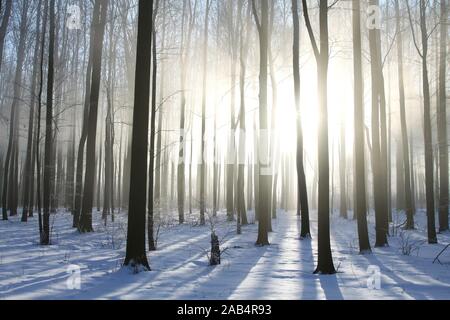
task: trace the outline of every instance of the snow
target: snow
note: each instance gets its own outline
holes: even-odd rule
[[[355,221],[342,219],[334,215],[331,220],[333,257],[338,274],[331,276],[313,275],[317,253],[317,217],[312,215],[312,240],[299,240],[300,222],[294,213],[280,212],[277,220],[272,221],[274,232],[270,234],[270,246],[256,248],[257,224],[243,226],[242,235],[236,235],[234,224],[225,222],[225,213],[221,213],[214,225],[221,240],[221,248],[226,249],[223,254],[222,265],[214,267],[207,265],[211,226],[197,226],[193,216],[186,225],[178,226],[175,220],[161,227],[158,242],[158,251],[147,254],[153,271],[134,274],[131,269],[121,267],[125,254],[126,214],[118,215],[115,223],[104,227],[99,214],[95,214],[94,233],[82,234],[71,228],[72,220],[70,213],[61,212],[52,216],[53,246],[43,247],[38,245],[36,217],[25,224],[20,222],[20,216],[0,223],[0,299],[188,299],[334,299],[450,299],[450,248],[441,257],[440,262],[433,263],[434,259],[450,240],[450,233],[438,234],[439,244],[430,246],[426,242],[425,214],[421,210],[416,217],[417,230],[404,232],[403,240],[409,236],[415,250],[409,255],[402,254],[403,241],[399,235],[389,238],[390,247],[373,249],[373,255],[359,255]],[[81,288],[68,286],[68,279],[73,277],[67,272],[71,266],[79,266],[81,273]],[[381,270],[381,288],[369,288],[367,282],[373,274],[369,271],[375,266]],[[371,215],[369,229],[372,244],[374,240],[373,217]]]

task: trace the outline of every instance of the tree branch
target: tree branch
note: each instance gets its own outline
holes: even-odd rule
[[[320,54],[311,24],[308,11],[307,2],[306,0],[302,0],[303,8],[303,12],[307,29],[311,42],[316,60],[319,60],[320,58]]]
[[[408,14],[411,30],[412,31],[413,41],[417,51],[420,57],[423,58],[423,55],[419,47],[417,42],[412,19],[411,12],[409,4],[409,0],[407,0],[406,3]]]
[[[252,0],[251,2],[252,6],[252,10],[254,17],[257,28],[259,33],[261,33],[261,24],[258,15],[256,7],[255,0]]]

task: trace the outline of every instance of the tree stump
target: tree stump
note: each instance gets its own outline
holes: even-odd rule
[[[211,266],[220,265],[221,263],[221,255],[219,239],[215,232],[212,232],[211,237],[211,247],[210,264]]]

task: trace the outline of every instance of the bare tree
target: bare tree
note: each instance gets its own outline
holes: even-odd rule
[[[53,124],[54,84],[54,67],[55,45],[55,0],[50,0],[50,9],[49,13],[50,17],[49,42],[49,51],[47,85],[47,99],[46,122],[45,147],[44,175],[43,194],[43,207],[44,211],[43,220],[43,231],[41,235],[41,245],[49,245],[51,240],[50,237],[50,208],[52,195],[51,188],[51,179],[53,172],[54,163],[52,163],[52,155],[51,157],[53,138]]]
[[[311,24],[306,0],[302,0],[303,4],[303,11],[308,32],[314,52],[317,64],[318,84],[319,108],[318,148],[319,176],[318,222],[318,266],[314,273],[323,274],[332,274],[336,273],[333,263],[330,240],[330,206],[329,191],[330,187],[329,160],[329,155],[328,118],[328,83],[329,46],[328,27],[328,0],[320,0],[319,4],[320,34],[320,48],[317,44]]]
[[[39,53],[41,41],[40,31],[41,17],[41,12],[42,0],[39,0],[37,10],[36,29],[37,35],[35,41],[35,46],[33,58],[33,65],[31,89],[30,110],[28,129],[27,144],[26,157],[24,169],[23,201],[22,222],[26,222],[29,215],[32,215],[33,211],[32,202],[30,198],[33,191],[34,179],[32,167],[33,139],[33,131],[35,119],[35,112],[36,96],[35,92],[37,88],[37,77],[39,65]]]
[[[439,189],[440,193],[439,198],[439,230],[442,232],[449,230],[449,223],[448,219],[449,211],[449,178],[448,174],[449,170],[448,145],[447,134],[447,97],[446,93],[447,63],[448,29],[448,0],[440,0],[440,13],[441,17],[440,26],[440,51],[439,74],[439,100],[438,123],[439,159],[439,180],[440,184]]]
[[[300,101],[300,61],[299,57],[300,53],[300,28],[298,8],[298,0],[292,0],[292,7],[294,31],[293,56],[294,80],[294,88],[296,109],[297,133],[297,168],[298,200],[298,210],[297,208],[298,215],[301,215],[301,231],[300,238],[307,238],[311,237],[310,227],[309,210],[308,198],[304,165],[304,155],[303,136],[302,119]]]
[[[78,146],[77,157],[77,166],[75,176],[75,191],[73,217],[73,228],[79,228],[83,191],[83,175],[85,150],[88,133],[89,114],[90,106],[91,87],[92,79],[92,69],[94,46],[95,37],[94,18],[91,24],[89,49],[85,85],[84,107],[80,141]],[[93,17],[98,17],[99,3],[98,1],[94,7]]]
[[[246,68],[248,52],[248,44],[250,29],[250,12],[251,7],[249,2],[246,7],[246,14],[242,14],[245,9],[244,1],[240,0],[238,6],[238,20],[241,21],[240,32],[239,36],[240,56],[240,101],[239,122],[240,126],[239,147],[239,153],[238,157],[239,161],[238,170],[237,195],[237,233],[241,234],[241,225],[245,225],[248,224],[246,208],[244,188],[245,180],[245,160],[246,144],[245,140],[246,124],[246,112],[245,89],[246,75],[247,70]]]
[[[89,232],[93,232],[92,221],[93,196],[95,174],[96,160],[97,121],[98,117],[98,110],[100,87],[101,71],[103,47],[103,41],[105,30],[108,1],[104,0],[96,0],[94,11],[93,25],[95,29],[94,34],[94,42],[92,62],[92,77],[90,94],[88,128],[88,133],[86,145],[86,165],[82,203],[80,219],[78,226],[78,230],[83,233]],[[100,161],[97,161],[98,165],[101,166]]]
[[[135,98],[133,120],[133,129],[131,163],[130,190],[128,221],[128,232],[126,254],[124,265],[133,267],[136,271],[143,267],[145,270],[150,270],[145,248],[145,227],[146,205],[146,192],[141,192],[147,188],[148,133],[149,125],[150,81],[151,75],[151,60],[152,52],[151,39],[153,35],[153,0],[139,0],[139,9],[137,45],[135,87]]]
[[[408,0],[406,2],[411,30],[415,47],[422,61],[423,93],[424,112],[423,113],[425,156],[425,179],[426,197],[427,219],[428,242],[431,244],[437,243],[437,238],[436,234],[435,221],[434,174],[433,169],[434,165],[433,160],[432,128],[431,123],[431,103],[428,68],[428,60],[427,62],[429,48],[428,45],[428,40],[431,35],[428,31],[426,18],[428,1],[423,0],[419,0],[419,12],[420,20],[419,24],[421,33],[422,48],[419,48],[419,44],[416,37],[415,24],[412,17],[410,6]]]
[[[271,215],[270,196],[271,198],[270,177],[265,171],[269,170],[267,161],[269,156],[268,135],[267,89],[268,83],[268,45],[269,9],[268,0],[261,0],[261,18],[259,18],[255,2],[255,0],[252,0],[252,9],[259,35],[260,54],[259,101],[259,128],[260,142],[258,145],[257,161],[259,164],[259,183],[258,230],[258,238],[256,244],[262,246],[269,245],[268,233],[269,221]]]
[[[107,112],[106,111],[105,126],[104,165],[105,169],[104,176],[103,211],[102,216],[106,223],[108,215],[111,215],[112,219],[114,219],[114,144],[114,105],[116,54],[116,42],[114,39],[115,23],[114,19],[115,15],[114,5],[110,7],[109,14],[109,42],[108,65],[108,74],[106,86]]]
[[[382,66],[380,30],[375,27],[369,29],[370,62],[371,66],[371,80],[372,84],[371,88],[372,96],[372,112],[371,116],[372,150],[371,154],[372,158],[372,163],[373,181],[376,233],[376,247],[383,247],[388,245],[387,237],[388,231],[387,220],[388,222],[387,189],[386,171],[387,169],[384,154],[384,141],[385,134],[383,133],[385,129],[382,124],[384,118],[385,120],[385,103],[384,84]],[[379,0],[370,0],[371,6],[379,6]]]
[[[395,2],[395,3],[397,38],[398,78],[399,84],[400,111],[401,130],[402,138],[402,154],[403,166],[399,169],[403,169],[403,175],[402,175],[404,183],[404,192],[405,200],[404,202],[407,219],[405,229],[414,229],[414,214],[412,200],[411,179],[410,172],[409,149],[408,128],[406,118],[406,109],[404,77],[403,65],[403,37],[400,16],[400,10],[399,1],[397,0]]]
[[[157,108],[156,104],[157,94],[156,96],[157,88],[157,81],[158,67],[156,37],[156,18],[158,14],[159,6],[159,0],[156,0],[152,21],[153,25],[152,30],[152,64],[153,66],[152,75],[151,111],[150,132],[150,150],[149,169],[148,176],[149,174],[148,193],[148,219],[147,232],[149,251],[156,251],[156,243],[154,235],[154,209],[155,204],[154,201],[155,155],[156,120],[156,114]]]
[[[160,101],[158,109],[158,127],[156,135],[157,143],[156,141],[155,178],[155,190],[154,197],[156,209],[158,210],[158,215],[159,217],[161,204],[162,186],[163,180],[162,182],[162,166],[168,166],[162,163],[162,134],[163,126],[164,104],[164,89],[165,81],[166,65],[163,59],[161,59],[160,66],[160,87],[159,89]],[[164,51],[166,48],[166,14],[162,14],[162,20],[161,51]],[[163,5],[162,9],[165,13],[166,5],[166,0],[163,0]]]
[[[197,4],[196,0],[193,9],[192,6],[191,0],[183,0],[182,27],[182,37],[180,50],[181,80],[181,103],[180,124],[179,157],[178,161],[177,184],[178,210],[179,216],[179,222],[180,224],[184,223],[185,187],[185,139],[186,119],[185,119],[187,99],[186,98],[186,87],[188,67],[189,51],[191,46],[191,42],[194,24],[195,24],[195,17]],[[187,36],[185,31],[186,25],[186,12],[189,11],[189,17],[187,25]]]
[[[21,18],[19,34],[19,41],[17,49],[17,55],[16,68],[14,77],[13,94],[13,98],[11,106],[8,147],[4,166],[2,204],[3,211],[2,212],[3,220],[8,220],[7,212],[9,207],[10,211],[10,215],[17,215],[17,205],[15,205],[14,197],[17,196],[17,185],[18,179],[16,175],[16,168],[18,164],[15,156],[18,151],[19,121],[19,117],[20,109],[19,105],[22,93],[23,71],[23,67],[26,56],[27,21],[28,17],[29,4],[28,0],[24,0],[21,12]]]
[[[33,166],[35,165],[36,173],[36,191],[38,216],[38,220],[40,240],[42,239],[43,233],[42,204],[41,181],[40,149],[41,129],[41,120],[40,122],[42,111],[42,98],[44,82],[44,66],[45,44],[46,37],[44,36],[47,32],[48,10],[49,8],[48,1],[44,1],[43,24],[43,29],[41,42],[39,76],[38,104],[37,115],[37,123],[34,152],[35,162]]]
[[[211,0],[207,0],[205,12],[203,48],[203,69],[202,92],[202,110],[201,153],[200,192],[200,224],[203,225],[205,224],[206,198],[205,191],[206,169],[205,158],[206,146],[205,142],[206,136],[206,106],[207,94],[206,87],[208,74],[207,71],[208,51],[208,47],[209,17],[211,6]]]
[[[355,137],[354,158],[355,168],[354,173],[355,189],[355,214],[357,219],[360,253],[370,253],[371,249],[369,240],[367,222],[367,205],[366,190],[365,171],[364,124],[363,74],[362,65],[362,51],[361,28],[361,9],[359,0],[353,0],[352,5],[353,15],[352,13],[353,25],[353,49],[354,71],[354,127]]]
[[[12,5],[13,1],[11,0],[7,0],[6,3],[2,20],[0,27],[0,70],[1,72],[1,68],[3,59],[4,45],[8,26],[12,10]]]

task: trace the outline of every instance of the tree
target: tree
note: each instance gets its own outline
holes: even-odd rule
[[[153,33],[153,0],[139,0],[138,27],[136,63],[135,88],[132,137],[129,206],[126,256],[124,266],[130,266],[137,270],[141,268],[145,270],[150,270],[145,248],[145,228],[146,206],[146,192],[141,192],[147,188],[148,133],[149,125],[150,82],[151,72],[151,59],[152,53],[151,40]]]
[[[218,162],[219,158],[218,152],[217,135],[217,117],[218,119],[217,110],[217,104],[214,109],[214,126],[213,149],[213,155],[214,159],[213,168],[213,180],[212,184],[213,190],[213,206],[212,210],[213,218],[217,216],[218,207],[218,203],[220,198],[218,180],[219,182],[219,174],[220,166]],[[220,37],[220,19],[217,19],[216,28],[216,44],[217,48],[219,47],[221,38]],[[217,1],[217,15],[219,18],[220,14],[221,2]],[[220,64],[220,55],[217,55],[215,65],[217,69]]]
[[[345,117],[343,114],[341,121],[340,130],[339,153],[339,166],[340,198],[340,216],[345,219],[349,218],[348,217],[347,194],[347,184],[346,179],[347,181],[346,164],[346,145],[345,122]]]
[[[20,101],[22,92],[23,72],[23,67],[26,56],[26,41],[27,31],[28,5],[28,0],[24,0],[21,12],[21,18],[19,34],[19,41],[17,49],[17,55],[16,68],[14,77],[13,94],[13,98],[11,106],[8,147],[4,166],[2,204],[2,214],[3,220],[8,220],[7,211],[9,207],[11,215],[16,215],[17,211],[17,207],[14,203],[14,198],[17,194],[16,188],[18,180],[15,174],[16,170],[14,169],[18,166],[15,155],[18,151],[19,125]]]
[[[206,163],[205,165],[206,157],[205,141],[206,137],[206,112],[207,94],[206,87],[208,74],[207,72],[208,50],[208,43],[209,21],[209,15],[211,7],[211,0],[207,0],[205,12],[204,32],[203,57],[203,68],[202,91],[202,128],[201,135],[201,161],[200,184],[200,225],[204,225],[205,223],[206,200],[205,191],[206,169]]]
[[[73,228],[79,228],[81,210],[83,191],[83,180],[84,158],[85,157],[84,153],[88,132],[89,113],[90,107],[90,101],[92,77],[92,64],[94,48],[95,34],[95,28],[94,17],[98,17],[99,2],[95,3],[93,15],[93,20],[91,24],[90,39],[85,85],[84,107],[80,141],[79,143],[77,155],[77,166],[75,176],[75,191],[73,217]]]
[[[75,187],[76,157],[76,135],[78,127],[77,124],[78,115],[77,110],[72,110],[71,115],[71,122],[73,123],[69,137],[69,141],[67,145],[66,178],[65,188],[65,205],[68,210],[73,213],[74,211]],[[82,33],[76,33],[74,41],[75,41],[75,45],[72,51],[72,58],[74,61],[71,67],[70,73],[71,75],[71,80],[70,90],[72,93],[71,98],[74,103],[78,101],[80,89],[79,81],[80,65],[80,47],[83,43],[81,40]],[[83,68],[86,61],[86,55],[82,55],[82,62]],[[84,34],[84,43],[86,43],[86,34]]]
[[[22,222],[27,222],[28,216],[33,214],[32,200],[30,201],[31,196],[33,193],[34,179],[32,167],[33,139],[33,131],[35,119],[35,111],[36,97],[35,93],[37,86],[37,77],[39,65],[39,52],[41,41],[40,31],[41,17],[41,12],[42,0],[39,0],[37,10],[36,29],[37,35],[35,41],[35,45],[33,59],[33,69],[31,79],[32,79],[31,90],[32,92],[30,102],[30,111],[28,129],[27,144],[26,157],[24,169],[23,201]]]
[[[364,122],[364,108],[363,85],[362,54],[360,0],[352,0],[353,37],[353,51],[354,73],[354,134],[355,138],[354,147],[354,162],[355,167],[354,171],[355,191],[355,213],[357,220],[358,229],[359,247],[361,253],[370,253],[371,249],[369,240],[367,222],[367,202],[366,198],[365,163]]]
[[[62,199],[64,190],[63,185],[64,176],[62,139],[60,131],[62,116],[62,110],[66,94],[64,85],[55,85],[54,102],[54,107],[53,124],[55,128],[54,137],[52,144],[52,160],[55,164],[55,168],[52,172],[51,181],[52,194],[51,203],[51,212],[56,213]],[[68,28],[59,28],[63,19],[63,15],[60,13],[66,10],[68,4],[59,0],[56,5],[55,9],[57,14],[55,18],[55,23],[56,27],[55,32],[55,59],[54,63],[55,67],[55,73],[54,77],[56,82],[66,77],[68,64],[65,62],[69,59],[68,52]]]
[[[304,157],[303,134],[300,100],[300,68],[299,64],[300,46],[300,27],[298,9],[298,0],[292,0],[292,8],[294,31],[293,56],[294,80],[294,87],[296,111],[297,131],[297,170],[298,202],[298,215],[301,215],[301,232],[300,236],[302,239],[311,237],[310,227],[309,210],[308,198],[304,165]]]
[[[424,126],[423,130],[425,151],[425,181],[426,195],[427,223],[428,241],[431,245],[437,243],[435,223],[434,175],[433,168],[434,167],[433,158],[432,129],[431,122],[431,104],[428,69],[428,40],[430,36],[427,29],[427,23],[426,19],[427,11],[427,1],[423,0],[419,0],[419,5],[420,25],[422,48],[420,49],[417,39],[409,3],[407,0],[406,2],[413,39],[414,44],[422,62],[422,79],[424,111],[423,114],[424,120],[423,122]]]
[[[440,9],[441,18],[440,25],[440,51],[439,74],[439,99],[438,122],[439,160],[439,180],[440,184],[439,189],[440,193],[439,198],[439,230],[442,232],[449,230],[449,223],[448,219],[449,211],[449,179],[448,175],[449,169],[447,130],[447,94],[446,96],[447,58],[448,32],[448,0],[441,0]]]
[[[40,122],[42,111],[42,98],[44,82],[44,65],[45,43],[46,37],[44,36],[47,32],[48,9],[49,9],[48,1],[44,1],[43,26],[40,55],[39,85],[38,98],[37,123],[35,144],[34,151],[36,175],[36,191],[37,199],[38,219],[40,240],[44,239],[43,238],[42,204],[41,202],[42,198],[41,189],[41,164],[40,158],[41,120]]]
[[[372,26],[369,30],[369,38],[371,73],[372,112],[371,116],[372,150],[371,154],[372,158],[373,181],[375,216],[376,242],[375,247],[383,247],[388,245],[387,237],[388,231],[387,223],[388,219],[387,194],[387,189],[386,172],[387,168],[384,156],[384,147],[383,142],[385,129],[382,124],[385,113],[385,105],[384,84],[382,68],[381,45],[380,30]],[[371,6],[379,6],[379,0],[370,0]]]
[[[92,221],[93,195],[95,175],[96,159],[96,144],[97,130],[98,108],[100,88],[101,68],[102,63],[103,41],[105,29],[108,1],[104,0],[96,0],[94,10],[94,16],[93,25],[95,29],[94,34],[94,42],[92,62],[92,77],[90,95],[89,109],[88,132],[86,148],[86,165],[82,203],[82,207],[78,229],[82,233],[93,232]],[[100,167],[100,162],[97,162]]]
[[[240,55],[240,81],[239,79],[240,97],[239,126],[240,126],[238,164],[237,201],[237,233],[241,234],[241,226],[248,224],[246,208],[244,188],[245,176],[245,161],[246,143],[245,139],[246,125],[246,106],[245,95],[246,67],[248,52],[249,29],[250,27],[250,5],[247,5],[247,15],[242,15],[243,10],[245,10],[244,1],[240,0],[238,6],[238,20],[241,21],[243,16],[245,17],[245,22],[241,22],[239,37]]]
[[[186,88],[188,64],[189,50],[191,46],[191,41],[193,29],[195,22],[195,16],[197,1],[196,1],[193,10],[192,7],[191,0],[184,0],[183,2],[181,48],[180,56],[181,74],[181,103],[180,126],[179,153],[177,179],[177,188],[178,204],[179,222],[180,224],[184,224],[185,183],[185,138],[186,121],[185,117],[186,109]],[[189,8],[189,15],[187,36],[185,35],[186,19],[186,12]]]
[[[107,112],[105,120],[105,148],[104,165],[105,169],[104,176],[104,183],[103,212],[102,216],[106,223],[108,214],[111,214],[112,221],[114,221],[114,144],[114,98],[115,88],[116,46],[116,42],[114,39],[114,30],[115,32],[114,23],[114,7],[111,7],[109,14],[109,21],[110,25],[109,36],[108,72],[107,86],[106,90],[107,92],[106,96],[107,102]]]
[[[52,163],[52,155],[51,157],[53,138],[53,102],[54,74],[55,28],[55,0],[50,0],[50,10],[49,49],[48,67],[47,86],[47,97],[46,120],[45,149],[43,193],[43,207],[44,211],[43,220],[43,231],[41,235],[41,245],[50,245],[50,223],[49,219],[50,215],[50,206],[52,194],[51,189],[51,180],[54,163]]]
[[[278,96],[278,87],[275,64],[275,58],[273,54],[272,44],[274,29],[274,24],[276,13],[276,1],[271,1],[269,12],[268,50],[268,54],[270,77],[272,93],[271,121],[270,152],[270,158],[273,163],[273,169],[270,178],[271,197],[270,202],[271,217],[269,217],[269,231],[272,232],[272,218],[277,219],[277,214],[276,210],[277,200],[278,168],[279,167],[278,160],[278,156],[279,150],[276,149],[279,147],[277,129]]]
[[[261,19],[259,18],[255,2],[255,0],[252,0],[252,9],[259,35],[260,57],[259,95],[259,140],[257,158],[256,160],[259,165],[259,186],[258,226],[258,237],[256,244],[262,246],[269,245],[268,232],[269,225],[268,221],[271,217],[270,196],[271,198],[270,177],[265,171],[269,170],[267,161],[269,156],[268,135],[267,93],[268,79],[268,37],[269,11],[268,0],[261,0]]]
[[[3,169],[4,171],[3,164],[3,152],[0,148],[0,185],[3,185]],[[0,203],[2,203],[2,197],[1,199],[2,194],[0,192]]]
[[[230,128],[228,142],[228,151],[226,157],[226,198],[227,220],[232,221],[234,220],[235,210],[235,202],[238,196],[235,196],[235,192],[237,193],[234,183],[235,177],[235,167],[236,155],[235,136],[237,128],[237,123],[235,118],[236,92],[237,62],[238,56],[238,43],[237,26],[240,21],[233,19],[234,15],[234,2],[227,2],[226,6],[228,17],[227,30],[229,38],[230,67],[231,79],[230,88]]]
[[[125,0],[120,10],[122,21],[121,25],[122,33],[123,45],[125,53],[125,68],[127,84],[127,91],[130,98],[127,100],[131,100],[134,94],[134,78],[135,74],[133,69],[135,60],[135,45],[136,31],[134,27],[134,23],[132,24],[132,28],[129,28],[129,17],[132,6],[131,2],[129,0]],[[125,150],[122,179],[122,184],[121,203],[123,208],[128,208],[130,174],[131,138],[132,140],[131,128],[127,127],[126,132],[127,137],[124,149]],[[130,122],[132,121],[130,113],[126,112],[124,116]],[[133,101],[129,101],[130,105]]]
[[[156,18],[159,8],[159,0],[156,1],[156,2],[152,20],[153,25],[152,30],[152,65],[153,63],[152,77],[151,114],[150,137],[149,173],[148,194],[148,219],[147,232],[149,251],[156,251],[156,243],[154,237],[154,198],[155,158],[155,148],[156,126],[156,110],[157,112],[156,100],[158,65],[157,57],[156,34]]]
[[[399,1],[397,0],[395,2],[397,39],[398,76],[399,86],[400,112],[402,143],[402,154],[403,166],[399,166],[404,172],[402,176],[404,183],[404,193],[405,199],[404,203],[407,219],[405,229],[414,229],[414,214],[412,201],[411,179],[410,170],[409,149],[408,128],[406,118],[406,109],[404,77],[403,66],[403,36],[401,26]]]
[[[162,185],[162,150],[162,142],[163,118],[164,97],[165,73],[166,67],[164,61],[160,61],[160,74],[161,74],[159,82],[160,87],[159,90],[160,99],[158,117],[158,129],[156,134],[157,144],[156,142],[155,177],[155,190],[154,197],[155,205],[158,211],[158,217],[161,205]],[[165,49],[166,35],[166,14],[162,14],[162,27],[161,46],[161,50],[164,51]],[[163,12],[165,12],[166,4],[166,0],[163,0]]]
[[[4,12],[2,20],[0,27],[0,70],[1,72],[1,68],[3,59],[4,45],[8,26],[12,10],[12,6],[13,0],[7,0],[6,3]]]
[[[319,4],[320,28],[320,48],[318,47],[311,24],[306,0],[302,0],[303,4],[303,11],[308,32],[310,38],[317,64],[319,104],[318,149],[319,190],[318,209],[318,264],[315,274],[332,274],[336,273],[333,263],[330,241],[330,208],[329,191],[330,187],[329,170],[329,157],[328,116],[328,83],[329,44],[328,31],[328,0],[320,0]]]

